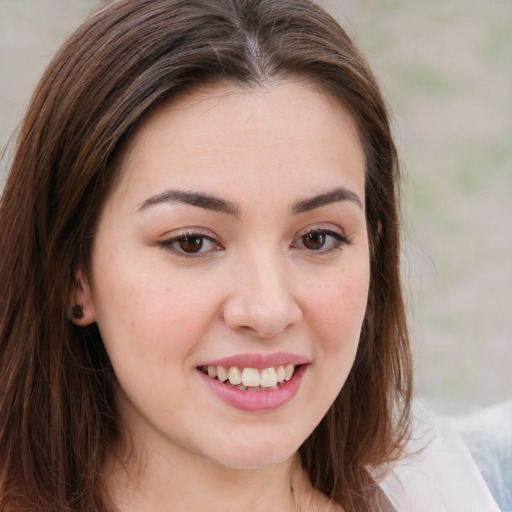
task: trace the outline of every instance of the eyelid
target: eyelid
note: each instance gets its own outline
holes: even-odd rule
[[[199,236],[216,240],[219,238],[215,233],[210,230],[206,228],[196,227],[192,226],[192,227],[181,228],[170,231],[165,233],[157,238],[158,242],[162,241],[166,241],[177,238]]]
[[[342,238],[348,242],[349,238],[341,227],[335,224],[329,223],[321,223],[317,224],[311,224],[303,228],[298,231],[294,238],[297,239],[311,233],[324,232]]]

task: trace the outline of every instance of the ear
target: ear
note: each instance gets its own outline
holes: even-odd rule
[[[89,280],[81,270],[76,272],[67,314],[69,319],[76,325],[81,326],[86,326],[96,322],[96,315],[92,293],[92,291]]]

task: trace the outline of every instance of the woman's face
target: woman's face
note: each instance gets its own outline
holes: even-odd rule
[[[267,467],[289,459],[320,421],[342,387],[353,364],[366,305],[369,280],[369,254],[364,208],[364,157],[353,120],[342,106],[306,82],[285,81],[247,90],[228,85],[208,86],[161,108],[139,127],[123,157],[120,178],[101,214],[93,246],[91,279],[83,277],[79,300],[84,306],[84,323],[96,321],[118,380],[117,403],[121,422],[149,452],[175,462],[191,456],[230,467]]]

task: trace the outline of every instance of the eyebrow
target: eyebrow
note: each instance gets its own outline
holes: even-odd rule
[[[239,218],[241,217],[241,210],[239,206],[233,202],[204,193],[174,190],[167,190],[143,201],[137,210],[139,212],[158,204],[178,202],[190,205],[212,211],[223,213]],[[336,202],[349,201],[363,209],[362,202],[356,193],[342,187],[309,198],[303,199],[293,203],[291,210],[294,215],[307,212]]]
[[[158,204],[176,202],[183,203],[205,209],[226,214],[231,215],[237,218],[241,216],[241,210],[235,203],[210,195],[202,193],[174,190],[169,190],[151,197],[145,200],[136,211],[141,211]]]
[[[307,212],[317,208],[331,204],[336,202],[349,201],[355,204],[361,208],[363,208],[362,202],[358,195],[351,191],[343,187],[340,187],[325,193],[309,198],[301,200],[293,204],[292,209],[293,214],[297,214]]]

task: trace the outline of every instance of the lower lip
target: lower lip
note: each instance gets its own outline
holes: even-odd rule
[[[277,389],[266,391],[243,391],[223,383],[216,379],[211,378],[200,370],[198,370],[198,374],[203,381],[218,397],[229,405],[239,410],[251,412],[263,412],[272,410],[281,407],[293,398],[298,392],[302,379],[308,364],[302,364],[296,369],[292,378]]]

